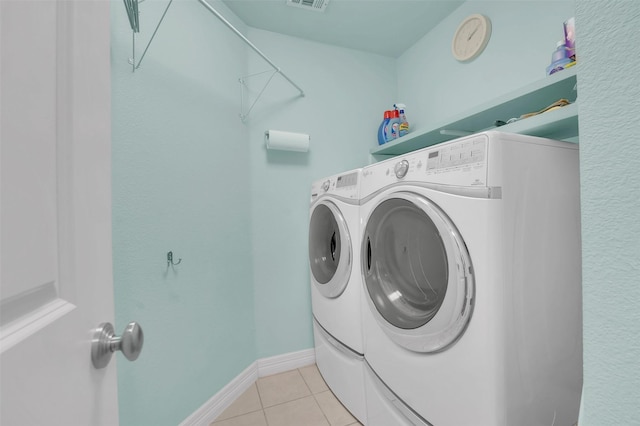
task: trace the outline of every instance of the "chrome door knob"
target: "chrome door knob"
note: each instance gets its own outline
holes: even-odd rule
[[[114,330],[111,323],[102,323],[96,330],[93,337],[91,355],[93,364],[96,369],[100,369],[106,367],[110,360],[113,352],[120,350],[128,360],[133,361],[137,359],[141,352],[144,341],[144,334],[139,324],[135,322],[131,322],[126,327],[121,336],[115,336]]]

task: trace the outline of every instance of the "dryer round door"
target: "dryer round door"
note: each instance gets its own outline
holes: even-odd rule
[[[454,224],[440,207],[426,197],[412,192],[395,192],[380,200],[367,219],[362,248],[362,269],[370,308],[381,327],[394,342],[410,350],[423,353],[442,351],[457,340],[464,332],[471,316],[474,287],[472,264],[466,246]]]
[[[352,245],[347,223],[339,208],[331,201],[326,200],[317,203],[311,213],[309,225],[309,258],[312,282],[324,297],[333,298],[340,296],[348,285],[352,267]]]

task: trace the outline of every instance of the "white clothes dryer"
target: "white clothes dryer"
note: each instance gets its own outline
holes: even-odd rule
[[[452,426],[572,426],[577,422],[582,384],[581,258],[578,145],[534,137],[489,131],[431,147],[365,167],[361,185],[363,304],[363,317],[369,426],[388,426],[392,424]]]
[[[361,321],[361,305],[362,283],[360,271],[359,243],[360,239],[359,190],[361,168],[316,181],[312,184],[309,226],[309,254],[316,363],[320,372],[328,385],[345,407],[361,422],[365,422],[366,412],[364,390],[364,374],[363,341]]]

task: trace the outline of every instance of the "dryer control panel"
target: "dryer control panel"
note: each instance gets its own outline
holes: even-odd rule
[[[487,143],[485,138],[481,138],[465,140],[458,143],[446,144],[438,148],[429,149],[426,156],[426,172],[427,176],[431,176],[437,180],[438,175],[445,174],[459,174],[462,180],[458,184],[467,185],[486,185],[486,173]],[[448,175],[447,180],[452,177]]]
[[[468,187],[473,186],[487,186],[487,180],[488,136],[480,134],[426,148],[374,164],[364,169],[361,192],[361,196],[383,186],[398,182],[409,181]]]

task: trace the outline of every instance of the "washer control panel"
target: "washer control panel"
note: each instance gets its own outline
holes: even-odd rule
[[[335,178],[336,182],[335,184],[336,188],[343,188],[356,187],[358,184],[358,179],[359,173],[356,171],[346,174],[340,175]]]
[[[357,200],[359,195],[359,182],[361,174],[361,170],[359,169],[354,171],[338,175],[333,176],[314,182],[311,189],[311,201],[313,201],[320,196],[329,193],[347,199]]]

